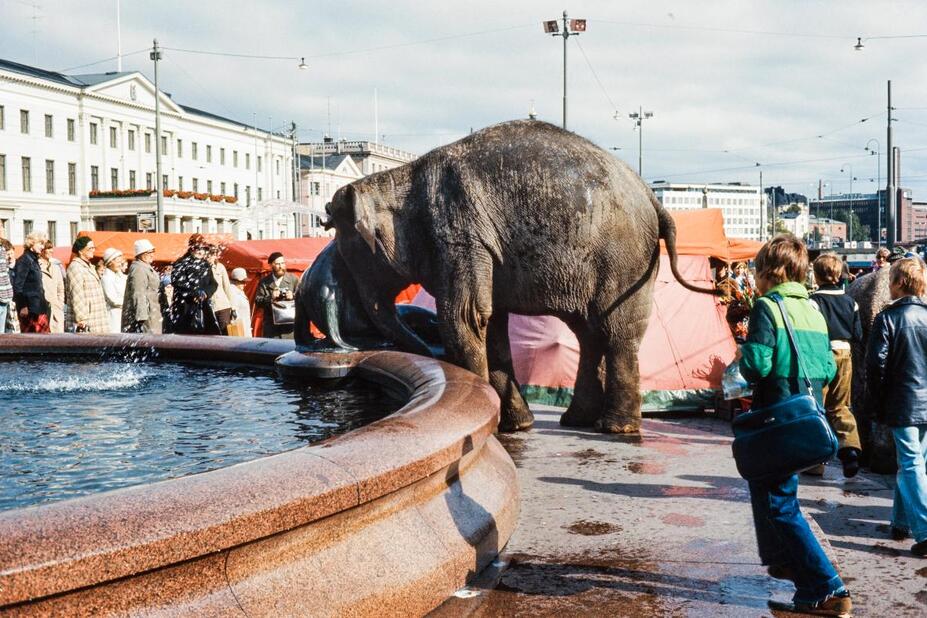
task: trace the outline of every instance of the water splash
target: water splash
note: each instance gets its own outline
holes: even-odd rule
[[[0,393],[35,392],[88,392],[123,391],[137,387],[151,375],[151,369],[130,365],[112,363],[110,367],[97,365],[92,375],[73,375],[63,376],[60,371],[36,371],[29,375],[19,375],[15,381],[0,380]]]

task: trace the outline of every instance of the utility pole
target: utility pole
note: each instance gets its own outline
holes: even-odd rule
[[[563,110],[562,127],[567,130],[567,111],[568,107],[567,86],[567,39],[571,36],[576,36],[586,31],[586,19],[575,19],[569,20],[565,9],[562,16],[562,33],[556,20],[548,20],[543,23],[544,32],[555,36],[559,36],[563,38]]]
[[[117,35],[116,39],[117,45],[117,72],[122,72],[121,36],[120,15],[120,4],[121,0],[116,0],[116,25]]]
[[[886,191],[887,195],[887,211],[886,215],[887,237],[886,245],[889,250],[893,248],[896,241],[896,203],[897,197],[896,193],[895,180],[893,137],[892,118],[891,87],[891,80],[888,80],[887,85],[887,183]]]
[[[639,133],[639,166],[638,173],[642,178],[642,142],[643,120],[649,119],[653,117],[653,113],[649,111],[644,111],[640,105],[639,107],[639,112],[629,114],[629,118],[636,121],[636,127]]]
[[[156,189],[156,232],[165,232],[164,225],[163,192],[162,181],[161,148],[160,109],[160,94],[158,78],[158,62],[161,58],[161,53],[159,48],[157,39],[153,39],[153,49],[150,53],[150,58],[154,64],[155,109],[155,147],[156,169],[155,187]]]

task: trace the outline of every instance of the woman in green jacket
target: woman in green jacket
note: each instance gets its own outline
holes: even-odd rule
[[[830,349],[827,326],[823,316],[810,304],[804,283],[809,265],[807,249],[801,241],[790,235],[780,235],[762,247],[756,258],[756,281],[761,296],[751,312],[747,339],[741,349],[740,365],[743,376],[754,384],[753,406],[766,407],[803,391],[805,385],[799,378],[798,366],[776,298],[781,298],[793,328],[798,349],[816,398],[821,401],[822,386],[833,378],[836,369]],[[749,486],[760,557],[772,577],[794,581],[795,586],[794,611],[817,615],[848,616],[852,607],[848,592],[801,513],[797,497],[798,474],[793,475],[770,482],[750,482]]]

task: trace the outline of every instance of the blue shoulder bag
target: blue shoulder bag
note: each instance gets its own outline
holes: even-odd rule
[[[805,369],[797,345],[793,329],[781,297],[777,295],[771,295],[781,313],[798,367],[799,378],[804,381],[807,393],[795,395],[764,408],[756,409],[736,417],[733,422],[734,439],[732,449],[738,471],[743,478],[749,481],[769,481],[783,479],[801,471],[826,462],[836,454],[838,447],[837,439],[827,421],[823,410],[814,396],[811,382]]]

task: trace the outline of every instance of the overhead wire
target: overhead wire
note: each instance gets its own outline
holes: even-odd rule
[[[107,62],[117,60],[120,56],[124,58],[133,56],[151,50],[150,46],[145,48],[106,58],[92,62],[84,64],[57,70],[54,72],[65,73],[82,68],[88,67]]]
[[[601,81],[579,40],[577,40],[576,43],[588,67],[600,89],[617,117],[618,107]]]

